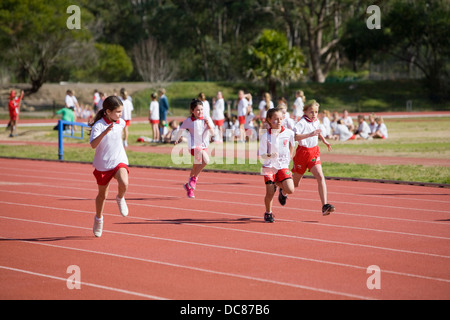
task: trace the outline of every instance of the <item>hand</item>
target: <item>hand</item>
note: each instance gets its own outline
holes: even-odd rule
[[[104,132],[105,132],[105,135],[109,133],[112,129],[114,125],[114,123],[110,123],[112,124],[108,126]]]
[[[316,129],[316,130],[310,133],[310,135],[311,137],[319,135],[321,132],[321,130],[320,129]]]
[[[278,153],[275,152],[270,154],[270,158],[278,158]]]

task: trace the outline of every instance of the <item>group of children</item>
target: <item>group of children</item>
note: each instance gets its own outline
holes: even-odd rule
[[[282,206],[286,205],[288,195],[292,194],[301,181],[306,170],[310,171],[317,180],[319,194],[322,205],[322,215],[328,215],[335,211],[335,207],[327,202],[327,188],[321,164],[318,142],[320,139],[331,152],[331,147],[321,132],[318,118],[319,110],[319,104],[313,100],[304,105],[302,116],[292,129],[284,127],[285,113],[282,106],[268,108],[265,120],[267,131],[260,137],[259,156],[263,160],[262,173],[266,187],[264,221],[269,222],[274,222],[274,215],[272,211],[273,197],[279,187],[278,200]],[[128,209],[124,196],[128,187],[129,162],[122,141],[122,133],[126,128],[126,122],[122,117],[124,110],[125,100],[111,95],[103,101],[102,109],[98,112],[91,124],[90,146],[96,150],[93,164],[95,168],[94,173],[98,186],[98,194],[96,198],[96,213],[93,230],[95,237],[101,237],[103,228],[103,211],[110,183],[113,178],[118,181],[118,192],[116,198],[120,213],[124,216],[128,216]],[[190,106],[190,115],[182,124],[174,139],[174,143],[178,145],[185,129],[191,137],[188,141],[191,154],[195,159],[187,181],[183,186],[189,198],[194,198],[199,176],[210,160],[207,150],[212,136],[214,132],[215,124],[209,115],[205,114],[204,103],[201,99],[192,99]],[[295,141],[300,142],[294,154]],[[293,169],[288,169],[293,156]]]
[[[322,134],[329,139],[342,141],[357,140],[361,139],[364,140],[369,140],[378,138],[381,139],[388,139],[388,131],[382,117],[378,117],[373,114],[368,116],[369,124],[368,124],[364,115],[360,114],[357,118],[357,126],[355,126],[352,117],[349,115],[347,110],[344,110],[341,118],[335,110],[331,116],[329,110],[325,110],[320,113],[319,118],[321,122],[321,126]]]

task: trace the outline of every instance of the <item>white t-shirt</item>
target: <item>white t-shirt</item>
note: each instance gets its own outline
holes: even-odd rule
[[[347,125],[348,126],[353,126],[353,121],[352,117],[348,116],[345,118],[343,118],[341,119],[343,124]]]
[[[226,117],[224,117],[225,106],[224,99],[222,98],[220,99],[218,99],[215,104],[214,107],[212,114],[212,119],[215,120],[222,120]]]
[[[320,129],[320,122],[317,118],[316,121],[312,122],[304,116],[297,122],[297,123],[294,128],[294,132],[299,135],[302,134],[307,134],[312,132],[318,129]],[[312,137],[311,137],[298,141],[300,146],[302,146],[308,148],[312,148],[318,145],[318,136],[316,135]]]
[[[271,129],[267,130],[261,137],[260,140],[259,149],[258,153],[260,156],[266,154],[278,153],[278,158],[269,158],[264,161],[263,168],[263,172],[265,168],[271,168],[275,169],[273,173],[281,169],[289,168],[290,162],[291,160],[290,147],[295,145],[294,134],[292,130],[282,127],[281,131],[278,135],[274,134],[271,134]]]
[[[240,100],[238,104],[238,116],[244,116],[246,115],[248,110],[247,108],[249,104],[248,100],[245,98],[244,98]]]
[[[210,140],[209,129],[206,123],[209,123],[210,127],[214,128],[214,125],[210,117],[205,117],[202,119],[196,119],[193,117],[189,117],[184,121],[180,128],[181,129],[185,129],[189,131],[190,135],[190,139],[188,139],[188,144],[190,149],[196,148],[207,149]]]
[[[122,132],[125,127],[125,122],[123,119],[119,119],[114,125],[111,131],[105,136],[97,147],[94,158],[93,165],[98,171],[109,171],[114,169],[121,163],[128,164],[128,159],[123,145],[122,136]],[[102,118],[93,125],[90,137],[90,143],[101,134],[111,123],[106,118]]]
[[[294,107],[293,114],[294,118],[301,117],[302,117],[304,113],[303,114],[304,103],[302,98],[301,97],[297,97],[294,103]]]
[[[266,118],[267,114],[266,106],[267,104],[265,100],[262,100],[259,104],[258,108],[260,112],[260,117],[261,119]],[[272,101],[270,101],[268,110],[274,108],[274,105]]]
[[[331,136],[331,124],[329,118],[325,116],[322,120],[322,133],[323,137],[326,137]]]
[[[204,117],[211,117],[210,112],[210,105],[208,100],[204,100],[206,101],[202,101],[203,107],[203,113]]]
[[[159,105],[158,101],[151,101],[149,108],[150,113],[150,120],[158,120],[160,119],[159,114]]]
[[[133,105],[130,99],[122,100],[124,99],[120,98],[123,104],[123,106],[122,119],[127,120],[131,120],[132,118],[132,111],[134,110]]]
[[[377,127],[377,131],[380,131],[382,135],[386,138],[388,138],[388,133],[386,125],[383,123],[382,123]]]
[[[353,135],[353,133],[349,131],[348,127],[346,125],[342,124],[338,124],[336,129],[335,133],[339,135],[339,140],[342,141],[346,141],[350,139]]]
[[[370,133],[371,133],[371,129],[370,129],[368,124],[364,121],[363,122],[359,124],[358,129],[358,133],[362,138],[366,139],[368,138]]]
[[[75,107],[75,105],[73,97],[69,95],[66,95],[65,98],[65,102],[66,106],[70,108],[71,107]]]

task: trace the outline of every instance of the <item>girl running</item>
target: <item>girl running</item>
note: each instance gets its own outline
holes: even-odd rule
[[[191,102],[190,107],[191,116],[184,121],[179,130],[175,139],[175,144],[178,144],[184,130],[188,130],[190,134],[190,138],[188,141],[190,151],[192,156],[194,156],[194,163],[190,174],[189,181],[184,186],[188,198],[195,198],[194,192],[198,179],[198,177],[201,172],[210,161],[207,151],[210,139],[210,136],[214,136],[214,125],[210,117],[203,117],[203,105],[201,101],[197,99],[193,99]]]
[[[322,214],[325,216],[336,210],[333,205],[327,203],[327,190],[325,178],[323,174],[320,158],[320,151],[318,145],[318,138],[327,146],[329,151],[331,151],[331,146],[321,134],[320,123],[318,119],[319,105],[314,99],[306,104],[303,111],[304,115],[296,125],[294,129],[295,135],[295,140],[300,142],[293,160],[294,164],[292,171],[293,175],[294,186],[298,187],[303,176],[307,169],[314,175],[318,183],[318,189],[322,205]]]
[[[295,144],[293,131],[282,126],[282,122],[284,117],[282,111],[278,108],[272,108],[267,111],[266,123],[271,127],[261,136],[258,155],[264,160],[262,172],[266,186],[265,204],[266,210],[264,217],[265,222],[274,222],[274,216],[272,212],[272,204],[277,185],[280,189],[278,199],[282,206],[286,205],[287,195],[294,193],[294,185],[291,172],[288,168],[290,163],[293,150]]]
[[[120,212],[124,217],[128,215],[128,208],[124,196],[128,187],[128,176],[129,172],[128,165],[128,159],[122,141],[122,133],[125,127],[125,121],[121,118],[123,110],[123,105],[120,99],[114,96],[109,96],[103,103],[103,108],[96,115],[95,119],[89,124],[92,128],[90,138],[91,147],[96,150],[93,165],[95,169],[93,173],[97,181],[98,187],[98,194],[96,198],[96,216],[94,220],[93,232],[96,237],[101,237],[103,228],[103,211],[108,191],[110,181],[114,178],[118,181],[118,192],[116,199]]]

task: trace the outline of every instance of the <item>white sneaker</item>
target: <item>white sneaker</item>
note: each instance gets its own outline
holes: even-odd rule
[[[100,220],[95,217],[94,216],[94,221],[93,232],[96,238],[97,237],[101,237],[103,228],[103,219]]]
[[[125,217],[128,215],[128,208],[124,197],[122,198],[118,198],[120,197],[116,196],[116,201],[118,205],[121,215]]]

